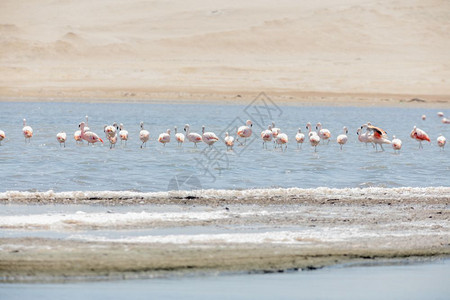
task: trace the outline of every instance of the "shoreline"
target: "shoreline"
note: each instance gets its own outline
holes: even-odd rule
[[[19,92],[0,89],[0,102],[69,102],[92,103],[150,103],[185,104],[203,104],[201,103],[228,105],[246,105],[258,97],[262,91],[216,91],[194,90],[175,92],[167,90],[144,90],[129,88],[131,89],[110,89],[100,90],[78,89],[70,90],[58,89],[42,92],[37,91]],[[263,92],[274,102],[279,105],[310,106],[326,106],[347,107],[351,106],[362,107],[389,107],[450,109],[450,95],[431,95],[379,93],[361,93],[298,91],[288,91],[268,90]]]
[[[173,245],[148,245],[114,243],[110,245],[103,243],[68,241],[35,238],[17,239],[2,238],[0,243],[16,247],[20,244],[24,249],[16,249],[0,254],[0,283],[44,283],[94,281],[108,281],[134,279],[146,279],[170,277],[221,275],[231,273],[251,274],[280,273],[295,271],[313,270],[346,264],[365,265],[389,264],[390,262],[401,263],[429,261],[450,258],[450,249],[434,249],[430,248],[401,250],[397,249],[379,249],[365,250],[342,247],[334,248],[328,247],[320,248],[314,247],[308,248],[248,245],[230,245],[219,247],[180,247]]]
[[[110,198],[68,200],[65,196],[44,201],[38,196],[11,201],[2,197],[0,204],[16,204],[15,213],[4,219],[0,226],[0,233],[4,230],[10,233],[0,238],[0,282],[29,282],[83,280],[99,277],[103,280],[232,272],[257,273],[315,269],[338,264],[357,262],[375,262],[386,259],[450,257],[450,235],[448,230],[450,219],[448,188],[437,188],[435,192],[424,194],[415,188],[409,194],[400,189],[394,194],[386,195],[383,188],[367,194],[359,190],[346,195],[330,189],[315,196],[300,195],[295,191],[269,197],[262,191],[256,196],[241,197],[234,195],[198,198],[193,194],[151,197],[144,199],[139,196],[131,200]],[[30,214],[34,209],[31,203],[51,206],[57,214],[42,213],[42,207],[37,207],[37,214]],[[88,206],[67,210],[62,206],[55,208],[55,204],[91,205],[96,210],[90,210]],[[124,237],[120,233],[123,229],[131,233]],[[202,212],[203,218],[196,217],[195,212]],[[111,209],[114,204],[125,208]],[[170,217],[165,213],[180,212]],[[112,231],[108,237],[102,230]],[[34,218],[22,218],[24,213]],[[22,209],[19,205],[26,205],[27,209]]]

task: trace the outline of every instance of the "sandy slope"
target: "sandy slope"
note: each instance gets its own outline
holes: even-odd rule
[[[351,97],[357,103],[363,94],[365,100],[385,98],[397,101],[420,95],[447,106],[450,93],[450,41],[448,34],[450,27],[450,2],[444,0],[426,1],[368,1],[344,0],[310,1],[285,0],[279,1],[225,1],[221,0],[153,1],[123,0],[114,1],[66,0],[22,1],[2,0],[0,5],[0,95],[5,99],[24,97],[155,99],[223,99],[240,100],[254,97],[259,91],[265,91],[277,99],[310,101],[317,102],[338,92],[340,102]],[[405,96],[388,97],[377,94],[400,94]]]

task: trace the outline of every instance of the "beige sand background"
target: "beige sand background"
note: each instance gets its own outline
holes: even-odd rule
[[[12,101],[48,98],[59,101],[85,101],[222,100],[226,102],[240,102],[252,99],[262,90],[278,101],[334,104],[403,105],[450,107],[450,2],[445,0],[416,1],[412,0],[379,1],[349,0],[304,1],[294,0],[267,1],[203,0],[169,1],[111,0],[1,0],[0,5],[0,96],[2,100]],[[407,101],[416,97],[428,102]]]

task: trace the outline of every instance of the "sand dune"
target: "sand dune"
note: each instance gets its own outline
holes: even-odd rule
[[[444,0],[426,1],[381,1],[333,0],[312,2],[291,0],[277,1],[209,1],[193,0],[173,2],[159,0],[155,1],[89,1],[79,0],[15,1],[5,0],[0,3],[0,94],[3,98],[44,97],[167,99],[234,99],[237,94],[252,98],[262,90],[275,97],[297,100],[305,97],[317,101],[322,97],[310,98],[315,94],[355,94],[376,96],[363,98],[370,101],[385,95],[401,94],[406,100],[407,96],[424,95],[447,106],[450,99],[450,41],[448,34],[450,27],[450,2]]]

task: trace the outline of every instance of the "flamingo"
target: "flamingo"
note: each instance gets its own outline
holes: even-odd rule
[[[33,135],[33,129],[29,126],[27,126],[26,121],[26,119],[23,119],[23,127],[22,131],[26,142],[28,138],[28,142],[30,142]]]
[[[438,146],[442,149],[444,149],[446,143],[446,139],[442,134],[437,138],[437,142]]]
[[[0,130],[0,144],[1,146],[1,141],[6,138],[6,135],[4,131]]]
[[[410,137],[418,141],[419,141],[419,148],[423,148],[422,143],[422,141],[426,140],[426,141],[430,142],[430,139],[426,132],[414,126],[414,127],[410,134]]]
[[[297,147],[298,149],[300,144],[300,147],[303,143],[305,138],[305,135],[301,132],[301,128],[298,128],[298,131],[295,137],[297,142]]]
[[[234,138],[232,136],[231,137],[227,131],[225,134],[224,142],[227,147],[227,150],[232,150],[233,146],[234,146]]]
[[[124,140],[126,145],[128,138],[128,131],[124,129],[124,127],[122,123],[120,123],[119,127],[120,131],[119,132],[119,136],[121,140],[121,144]]]
[[[285,150],[287,149],[288,137],[285,133],[279,133],[276,138],[275,141],[278,145],[280,145],[282,152],[283,150],[283,145],[285,145]]]
[[[276,127],[275,128],[275,124],[272,120],[272,134],[273,138],[276,138],[281,131],[281,129]]]
[[[164,145],[165,147],[165,144],[170,142],[170,133],[171,133],[170,129],[167,129],[166,133],[161,133],[158,138],[158,141]]]
[[[344,143],[345,145],[348,139],[347,134],[348,134],[348,130],[346,126],[344,126],[343,129],[343,134],[339,135],[338,135],[337,139],[337,143],[340,144],[340,149],[342,150]]]
[[[189,141],[194,143],[195,147],[197,147],[197,143],[201,142],[202,140],[202,136],[200,134],[196,133],[192,133],[190,132],[190,128],[189,124],[186,124],[184,128],[185,133],[186,131],[186,136]]]
[[[104,127],[104,131],[107,136],[112,138],[116,135],[118,128],[116,121],[115,123],[114,121],[113,125],[105,125]]]
[[[74,132],[74,138],[77,143],[81,142],[82,144],[81,131],[82,130],[78,130]]]
[[[331,135],[330,131],[327,129],[322,129],[322,125],[320,122],[316,124],[316,130],[318,130],[318,135],[323,141],[328,140],[328,144],[330,139]]]
[[[375,144],[376,148],[376,152],[377,150],[377,145],[379,144],[382,150],[383,151],[384,151],[383,144],[391,144],[391,141],[388,140],[386,131],[378,127],[374,126],[369,122],[363,125],[362,124],[361,129],[365,128],[366,129],[366,133],[371,137],[371,142]],[[369,132],[373,132],[370,135]]]
[[[426,115],[425,114],[421,116],[421,119],[425,121],[426,119]]]
[[[59,132],[56,136],[56,138],[60,144],[60,147],[63,143],[65,148],[65,144],[67,137],[67,136],[65,132]]]
[[[178,133],[177,131],[177,127],[175,126],[174,128],[176,140],[177,140],[178,146],[180,146],[184,143],[185,139],[185,135],[182,133]]]
[[[312,146],[316,149],[313,151],[317,152],[317,146],[320,142],[320,138],[318,134],[314,131],[312,131],[312,127],[310,123],[308,122],[306,126],[306,129],[310,130],[309,131],[308,135],[311,146]]]
[[[82,143],[83,138],[82,140],[81,135],[81,130],[78,130],[74,132],[74,138],[77,143]],[[90,128],[88,126],[88,117],[86,114],[85,118],[86,118],[85,132],[91,131],[90,130]]]
[[[358,128],[357,133],[358,136],[358,140],[363,143],[365,143],[365,144],[367,148],[367,143],[371,143],[373,147],[373,136],[369,134],[369,132],[362,133],[362,129],[360,128]]]
[[[437,115],[439,117],[444,117],[444,113],[442,112],[438,112]]]
[[[445,117],[444,116],[441,120],[442,123],[445,124],[450,124],[450,119],[449,119]]]
[[[251,120],[247,120],[246,123],[246,125],[242,126],[239,127],[237,131],[237,136],[244,138],[244,144],[246,144],[246,140],[252,135],[252,124]],[[241,144],[242,146],[242,143]]]
[[[267,146],[266,142],[268,142],[272,141],[273,134],[272,129],[272,125],[269,125],[267,130],[262,131],[261,133],[261,137],[263,141],[263,149],[266,148],[267,150]]]
[[[203,124],[202,129],[202,139],[206,144],[210,146],[212,145],[220,139],[212,132],[205,132],[205,127]]]
[[[149,131],[145,130],[144,127],[144,122],[141,121],[140,123],[140,127],[141,129],[139,135],[139,137],[142,142],[141,146],[140,147],[141,149],[145,145],[146,148],[146,143],[149,139],[149,135],[150,135]]]
[[[397,152],[401,150],[402,146],[402,141],[399,139],[395,137],[397,136],[393,135],[393,138],[391,142],[392,143],[392,147],[394,150],[394,152]]]
[[[81,122],[79,126],[81,130],[81,138],[87,141],[88,142],[88,146],[91,142],[93,144],[100,141],[101,143],[105,143],[103,141],[98,135],[91,131],[87,132],[85,132],[85,123],[83,122]]]

